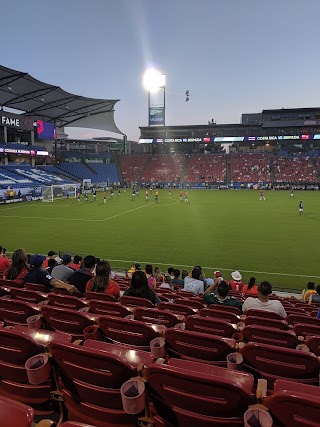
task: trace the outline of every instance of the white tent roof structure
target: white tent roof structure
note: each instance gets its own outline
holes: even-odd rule
[[[96,129],[122,134],[114,122],[114,107],[118,100],[89,98],[69,93],[58,87],[39,81],[27,73],[18,71],[0,66],[0,106],[19,110],[24,112],[23,114],[34,118],[54,123],[58,127],[80,127]]]

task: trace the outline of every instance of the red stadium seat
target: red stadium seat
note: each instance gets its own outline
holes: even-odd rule
[[[107,315],[119,317],[125,317],[132,314],[132,312],[127,308],[125,306],[118,302],[113,302],[91,299],[88,304],[91,312],[96,314],[99,315]]]
[[[50,413],[51,409],[50,396],[51,386],[50,382],[46,382],[39,385],[30,385],[25,368],[26,361],[31,357],[46,352],[45,347],[39,344],[25,333],[19,331],[1,328],[0,333],[1,350],[0,355],[0,395],[8,397],[16,401],[25,403],[33,407],[37,411]],[[0,424],[2,427],[2,414],[0,411]],[[20,424],[13,424],[11,426],[20,426]]]
[[[184,315],[177,315],[169,312],[169,311],[147,308],[137,307],[134,311],[134,317],[136,320],[143,321],[147,323],[159,324],[163,325],[167,327],[174,327],[175,325],[184,321]]]
[[[27,283],[26,283],[24,287],[29,290],[39,291],[45,293],[49,293],[50,291],[47,287],[41,284]]]
[[[99,327],[103,338],[108,341],[125,344],[144,350],[150,351],[150,341],[159,336],[166,328],[161,325],[151,325],[141,321],[109,316],[100,316],[98,320]]]
[[[18,282],[11,280],[4,279],[0,279],[0,286],[11,287],[22,288],[23,286],[23,284],[19,284]]]
[[[49,293],[48,296],[49,305],[52,306],[64,308],[72,310],[78,310],[82,308],[87,307],[87,304],[82,300],[74,296],[66,295],[61,295],[54,293]]]
[[[307,324],[315,326],[320,326],[320,319],[317,319],[306,314],[305,316],[299,315],[291,315],[287,316],[286,320],[290,325],[301,324]]]
[[[270,311],[254,309],[249,309],[251,310],[246,311],[245,315],[248,316],[261,317],[266,319],[283,320],[283,319],[281,316],[274,312]]]
[[[0,318],[5,322],[6,326],[12,326],[20,324],[27,324],[26,319],[31,316],[38,314],[40,308],[32,304],[22,301],[14,299],[6,298],[1,297],[0,300]]]
[[[15,288],[11,288],[10,292],[12,297],[12,298],[28,302],[30,303],[37,304],[43,301],[47,301],[47,294],[38,291],[34,291],[26,289]]]
[[[282,330],[288,330],[288,325],[286,321],[284,320],[277,320],[269,318],[266,318],[254,316],[247,316],[243,322],[247,325],[255,325],[264,326],[281,329]]]
[[[153,364],[147,368],[146,375],[150,390],[150,396],[155,408],[156,426],[199,427],[229,426],[236,427],[243,427],[243,415],[250,404],[254,401],[253,394],[254,380],[250,374],[230,370],[223,368],[202,363],[191,362],[183,360],[171,359],[168,365]]]
[[[195,299],[190,298],[188,299],[184,298],[186,299],[175,299],[174,303],[176,304],[180,304],[185,305],[197,310],[202,310],[200,309],[204,308],[204,304],[201,302]]]
[[[157,305],[158,309],[162,311],[168,311],[174,314],[177,314],[185,316],[185,317],[191,315],[195,314],[196,311],[192,308],[186,305],[172,303],[162,302]]]
[[[307,336],[305,343],[309,348],[311,352],[315,354],[316,356],[320,356],[320,336]]]
[[[277,380],[274,385],[274,393],[263,400],[263,404],[269,409],[276,425],[295,427],[318,427],[320,418],[320,388],[318,387],[282,380]]]
[[[302,336],[306,338],[308,336],[320,336],[320,326],[316,325],[301,323],[296,323],[293,328],[294,332],[299,336]],[[1,314],[0,312],[0,316],[1,318]]]
[[[0,286],[0,297],[6,296],[10,296],[10,290],[7,288],[3,288],[5,287]]]
[[[94,321],[91,316],[78,311],[46,305],[41,307],[41,314],[43,318],[43,322],[46,329],[68,333],[72,335],[74,339],[84,339],[83,330],[88,326],[94,325]]]
[[[232,324],[224,320],[211,317],[206,317],[197,315],[193,315],[187,317],[185,321],[187,329],[192,331],[221,336],[231,338],[233,334],[237,332],[237,328]]]
[[[211,305],[210,308],[205,308],[201,310],[200,310],[199,314],[204,317],[214,317],[214,318],[226,321],[232,324],[236,324],[240,322],[240,316],[231,312],[222,310],[215,310],[214,305]]]
[[[115,424],[120,427],[135,427],[137,424],[137,416],[128,415],[123,411],[120,390],[121,385],[132,377],[136,375],[136,369],[127,362],[109,352],[93,349],[72,344],[65,344],[53,341],[50,345],[50,353],[54,359],[62,386],[61,390],[63,394],[65,405],[68,411],[68,417],[70,421],[74,421],[96,425],[100,427],[113,427]]]
[[[275,380],[279,378],[284,379],[288,379],[307,384],[315,385],[319,383],[319,373],[320,363],[317,357],[310,353],[293,349],[258,343],[247,343],[241,350],[244,360],[244,368],[258,377],[265,378],[268,382],[268,388],[272,389]]]
[[[233,313],[240,316],[241,315],[243,314],[241,310],[237,307],[224,305],[218,304],[214,304],[208,307],[209,308],[216,310],[227,311],[225,312]]]
[[[34,416],[34,412],[32,408],[19,402],[13,400],[5,397],[0,397],[0,405],[1,423],[1,427],[11,427],[15,426],[20,427],[31,427]]]
[[[222,366],[226,366],[226,356],[235,350],[235,341],[232,339],[214,335],[191,331],[172,328],[168,328],[164,336],[166,341],[166,346],[168,353],[171,357],[175,357],[195,361],[205,361],[208,363],[214,364]]]
[[[148,299],[129,296],[127,296],[123,295],[120,299],[121,304],[125,305],[126,306],[134,306],[145,307],[154,308],[154,304],[150,301]]]
[[[102,292],[94,292],[88,291],[90,292],[86,292],[85,298],[87,299],[85,300],[90,300],[94,299],[97,300],[113,302],[117,302],[117,300],[114,296],[106,294]]]
[[[300,342],[294,332],[289,330],[283,330],[275,328],[261,326],[255,325],[247,325],[241,332],[243,335],[245,340],[251,342],[257,342],[272,345],[276,345],[282,347],[291,348],[295,348]]]

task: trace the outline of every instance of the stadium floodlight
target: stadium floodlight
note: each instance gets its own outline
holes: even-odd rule
[[[151,93],[155,92],[160,88],[164,88],[166,84],[166,76],[159,71],[153,68],[151,69],[146,70],[143,76],[143,85],[146,90]]]

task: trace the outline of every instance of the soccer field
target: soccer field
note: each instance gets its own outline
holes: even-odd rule
[[[30,253],[34,252],[47,253],[50,249],[72,253],[91,254],[110,260],[113,268],[129,268],[133,262],[150,263],[164,270],[169,266],[189,269],[195,265],[201,265],[209,278],[218,268],[228,280],[233,269],[240,270],[246,282],[253,274],[259,280],[270,280],[275,289],[303,289],[308,281],[319,283],[319,278],[320,196],[320,192],[295,192],[295,199],[290,199],[290,193],[283,191],[266,191],[266,201],[259,201],[259,192],[254,190],[242,191],[189,190],[189,204],[179,201],[179,191],[174,189],[171,197],[166,189],[159,191],[159,203],[155,203],[154,194],[149,192],[149,200],[145,201],[145,195],[142,189],[135,201],[131,201],[131,191],[123,192],[121,198],[117,198],[117,191],[112,201],[108,192],[107,204],[103,204],[103,195],[98,193],[96,202],[89,193],[89,203],[84,203],[84,197],[79,204],[76,199],[58,200],[51,203],[35,202],[0,206],[1,230],[1,243],[10,252],[22,246]],[[304,215],[299,217],[298,206],[300,199],[304,205]]]

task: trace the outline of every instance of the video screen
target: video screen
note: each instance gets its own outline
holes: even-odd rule
[[[37,120],[37,131],[38,137],[39,139],[52,140],[56,139],[56,128],[54,124],[53,123],[45,122],[41,120]]]

